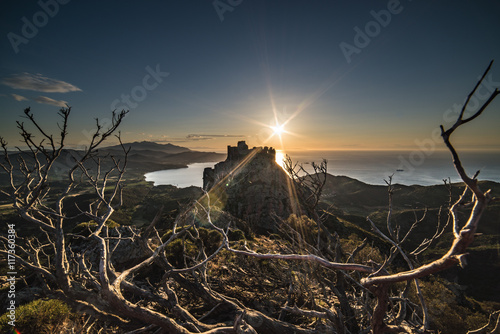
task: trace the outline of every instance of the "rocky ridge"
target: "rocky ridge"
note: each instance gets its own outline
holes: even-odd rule
[[[246,221],[255,232],[273,232],[277,230],[277,223],[282,219],[288,218],[292,213],[299,214],[300,205],[296,204],[291,178],[287,174],[275,161],[275,149],[267,147],[255,147],[250,150],[244,141],[240,141],[236,147],[228,146],[228,155],[226,160],[218,163],[212,168],[206,168],[203,175],[204,183],[204,189],[221,204],[221,208],[234,216]]]

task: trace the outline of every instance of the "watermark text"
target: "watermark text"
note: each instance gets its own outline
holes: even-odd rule
[[[221,22],[225,21],[224,20],[224,14],[227,12],[232,12],[234,11],[234,7],[238,6],[244,1],[242,0],[214,0],[212,4]]]
[[[15,224],[7,224],[8,230],[7,239],[8,237],[7,249],[8,253],[7,260],[7,264],[8,268],[7,275],[8,276],[7,281],[9,284],[7,295],[8,302],[7,311],[8,324],[14,327],[16,319],[16,282],[17,276],[15,256],[16,246],[16,235]]]
[[[37,3],[42,10],[35,12],[30,20],[25,16],[21,17],[22,25],[20,35],[13,32],[8,32],[7,37],[13,49],[16,54],[20,52],[19,46],[22,44],[28,44],[31,39],[38,35],[39,29],[45,27],[48,23],[50,18],[54,18],[58,13],[61,5],[64,5],[70,2],[70,0],[39,0]]]
[[[381,33],[382,29],[387,27],[391,23],[393,15],[400,14],[404,9],[399,0],[389,0],[386,7],[388,9],[382,9],[378,11],[373,10],[369,11],[371,16],[374,20],[369,21],[364,25],[363,29],[356,25],[353,29],[355,33],[352,44],[342,41],[339,46],[348,64],[352,62],[353,55],[357,55],[371,43],[372,39],[376,38]]]

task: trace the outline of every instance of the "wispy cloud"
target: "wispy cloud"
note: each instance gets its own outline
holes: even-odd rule
[[[186,137],[187,140],[195,141],[204,140],[210,140],[216,138],[244,138],[247,136],[241,135],[237,135],[217,134],[188,134]]]
[[[150,134],[144,133],[139,133],[140,138],[143,140],[153,141],[159,143],[185,143],[216,139],[217,138],[244,138],[248,137],[244,135],[210,134],[189,134],[183,137],[173,137],[164,135],[160,136],[155,136]]]
[[[17,94],[9,94],[17,101],[26,101],[29,99],[25,97]]]
[[[34,99],[37,102],[43,104],[47,104],[56,106],[61,107],[66,107],[67,104],[69,104],[65,101],[59,100],[55,100],[51,98],[43,96],[38,96],[38,97]]]
[[[4,78],[0,81],[3,84],[15,89],[29,90],[48,93],[64,93],[76,91],[81,91],[81,89],[67,82],[59,80],[46,77],[40,74],[23,73],[21,74],[17,74],[10,77]]]
[[[163,135],[159,136],[146,133],[143,132],[138,134],[140,139],[137,140],[144,140],[151,141],[159,143],[177,143],[186,142],[186,137],[174,137]]]
[[[154,142],[161,143],[184,143],[188,141],[184,138],[180,137],[172,137],[169,139],[165,139],[153,140]]]

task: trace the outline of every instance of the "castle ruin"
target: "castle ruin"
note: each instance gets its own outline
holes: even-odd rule
[[[235,146],[228,146],[226,160],[218,163],[212,168],[205,168],[203,175],[203,189],[221,203],[221,208],[232,215],[247,222],[252,229],[257,232],[274,232],[278,229],[277,221],[288,218],[291,213],[296,213],[301,206],[296,204],[291,193],[290,184],[291,180],[285,171],[275,162],[276,154],[275,148],[269,147],[256,147],[249,149],[245,141],[241,141]]]
[[[226,160],[218,163],[212,168],[209,167],[204,169],[203,178],[203,190],[208,191],[215,185],[217,181],[221,180],[226,177],[231,173],[234,172],[235,167],[246,158],[257,159],[262,159],[271,163],[275,163],[276,155],[275,149],[271,147],[254,147],[250,150],[245,141],[239,141],[236,146],[232,146],[228,145],[227,150],[227,156]]]

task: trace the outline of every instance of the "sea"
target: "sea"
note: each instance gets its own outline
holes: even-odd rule
[[[392,184],[415,185],[428,185],[443,184],[443,180],[448,179],[455,183],[461,181],[453,165],[450,151],[431,151],[427,150],[399,151],[361,151],[357,150],[347,151],[311,151],[277,151],[276,158],[278,164],[282,164],[283,159],[287,154],[294,163],[301,164],[307,172],[314,171],[312,162],[319,163],[326,159],[328,173],[336,176],[341,175],[350,177],[368,184],[379,185],[386,185],[385,181],[392,175]],[[146,181],[153,181],[155,185],[173,185],[178,187],[203,186],[202,178],[204,168],[213,166],[216,162],[207,163],[193,163],[186,168],[157,171],[145,174]],[[461,161],[467,173],[472,177],[477,170],[481,171],[477,179],[500,182],[500,151],[465,151],[460,154]]]

